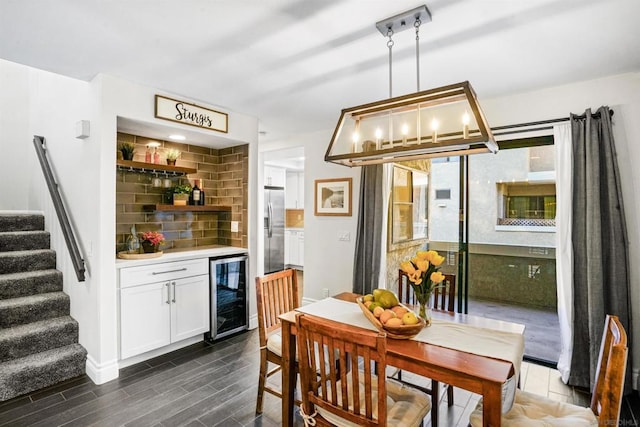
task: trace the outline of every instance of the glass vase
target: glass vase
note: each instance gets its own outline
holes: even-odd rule
[[[420,318],[421,318],[425,321],[426,325],[426,326],[430,326],[432,322],[431,314],[431,310],[427,302],[419,302],[419,310],[418,314]]]

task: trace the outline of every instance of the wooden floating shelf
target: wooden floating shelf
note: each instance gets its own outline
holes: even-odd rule
[[[197,169],[178,166],[166,165],[132,161],[118,159],[116,163],[119,168],[125,170],[129,169],[141,172],[159,173],[176,175],[189,174],[193,174],[197,172]]]
[[[232,210],[231,206],[207,205],[180,205],[158,204],[153,205],[144,205],[144,211],[159,211],[163,212],[180,211],[203,212],[229,212]]]

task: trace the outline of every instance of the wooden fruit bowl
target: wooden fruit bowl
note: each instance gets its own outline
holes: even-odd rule
[[[412,325],[391,326],[387,326],[381,323],[367,307],[363,303],[362,297],[358,297],[356,301],[360,308],[370,322],[379,330],[385,332],[388,337],[396,339],[410,339],[417,335],[426,325],[424,319],[418,317],[419,323]],[[404,306],[407,310],[411,310],[408,307]]]

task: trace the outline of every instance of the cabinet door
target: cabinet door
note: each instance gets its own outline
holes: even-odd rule
[[[268,166],[264,166],[264,185],[266,186],[285,187],[286,175],[285,169],[276,167]]]
[[[298,197],[298,173],[286,171],[286,175],[285,198],[285,209],[298,209],[299,204]]]
[[[291,264],[291,234],[292,232],[288,230],[285,230],[285,237],[284,258],[284,262],[285,266]]]
[[[171,295],[171,341],[176,342],[206,332],[210,330],[209,307],[209,275],[199,276],[172,281],[170,285]]]
[[[298,172],[298,201],[297,208],[300,209],[304,209],[304,199],[305,201],[304,195],[305,191],[304,178],[304,172],[300,172],[299,174]]]
[[[304,232],[299,232],[298,235],[298,249],[299,247],[298,254],[298,265],[302,267],[304,266]]]
[[[120,344],[121,360],[133,356],[170,344],[170,323],[171,311],[169,291],[169,281],[120,289]]]

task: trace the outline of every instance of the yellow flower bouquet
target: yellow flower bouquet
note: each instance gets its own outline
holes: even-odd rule
[[[428,251],[418,251],[415,256],[411,260],[405,261],[400,264],[400,269],[407,274],[408,280],[412,288],[419,305],[419,314],[429,325],[431,321],[427,306],[432,293],[439,285],[444,280],[445,276],[439,271],[439,267],[444,260],[444,257],[439,255],[436,251],[430,250]]]

